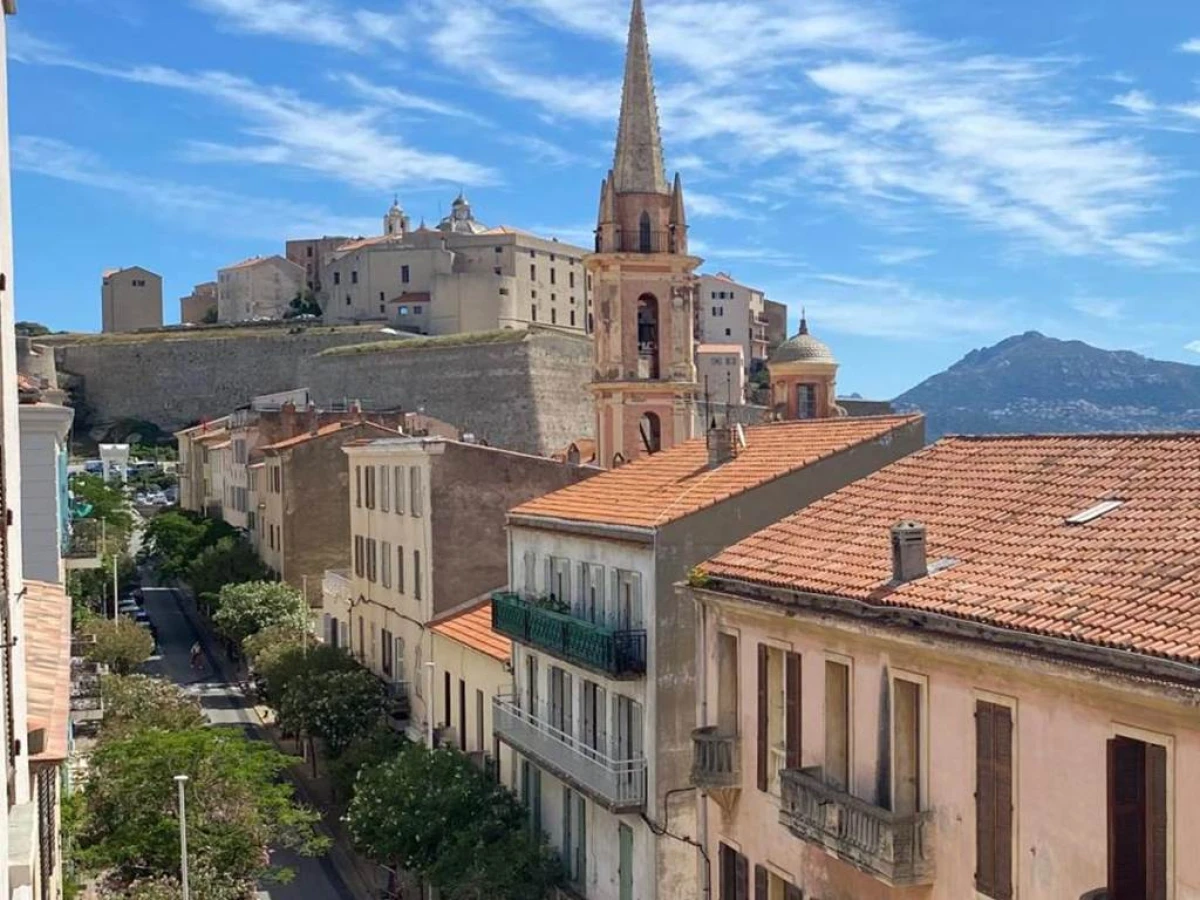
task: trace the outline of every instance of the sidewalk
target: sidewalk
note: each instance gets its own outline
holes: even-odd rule
[[[378,866],[355,852],[348,834],[337,813],[328,779],[319,775],[315,779],[311,773],[311,762],[299,759],[289,770],[289,775],[296,786],[298,798],[321,813],[324,829],[332,840],[328,856],[341,879],[358,900],[378,900],[379,892],[377,881]],[[237,686],[257,722],[252,728],[261,739],[268,740],[281,752],[291,756],[295,755],[294,742],[281,738],[271,710],[253,700],[243,675],[219,648],[219,639],[215,636],[210,622],[199,612],[189,589],[181,585],[171,585],[183,613],[197,634],[210,666],[228,683]],[[318,772],[323,771],[321,761],[318,756]]]

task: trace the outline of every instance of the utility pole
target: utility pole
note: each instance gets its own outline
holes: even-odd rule
[[[178,797],[181,867],[182,900],[190,900],[188,869],[186,808],[185,791],[185,784],[188,779],[188,775],[175,775],[174,779],[178,786]]]

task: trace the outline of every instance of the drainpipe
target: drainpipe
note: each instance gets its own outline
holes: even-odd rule
[[[707,678],[708,664],[708,624],[707,607],[701,598],[694,595],[698,616],[699,647],[697,673],[700,700],[697,726],[702,727],[708,724]],[[699,789],[696,793],[697,813],[697,827],[700,844],[697,853],[697,866],[702,899],[707,900],[711,897],[711,871],[707,856],[708,834],[707,795]]]

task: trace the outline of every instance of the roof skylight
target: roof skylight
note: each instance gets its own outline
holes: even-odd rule
[[[1100,502],[1080,512],[1066,518],[1065,523],[1071,525],[1082,525],[1097,519],[1122,506],[1125,501],[1118,499],[1108,499]]]

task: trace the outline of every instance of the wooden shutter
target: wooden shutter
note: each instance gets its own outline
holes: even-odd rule
[[[768,871],[761,865],[756,864],[754,872],[754,896],[755,900],[769,900],[769,878]]]
[[[757,788],[762,791],[768,791],[769,728],[768,730],[769,712],[768,679],[769,677],[768,646],[760,643],[758,647],[757,672]]]
[[[1167,756],[1165,747],[1147,743],[1145,754],[1146,795],[1145,808],[1147,882],[1146,887],[1146,900],[1167,900]]]
[[[732,849],[721,842],[718,856],[719,866],[719,872],[718,876],[720,900],[734,900],[733,894],[734,890],[732,880],[733,876]]]
[[[785,690],[786,704],[785,727],[786,767],[790,769],[799,769],[801,761],[801,658],[799,654],[790,652],[786,654],[786,679]]]
[[[735,866],[735,900],[750,900],[749,893],[749,863],[747,858],[740,853],[736,853],[734,862]]]
[[[795,885],[789,883],[784,885],[784,900],[804,900],[803,893],[800,888]]]
[[[1013,894],[1012,877],[1012,723],[1011,710],[1004,706],[980,701],[976,706],[976,891],[996,900],[1011,900]]]

